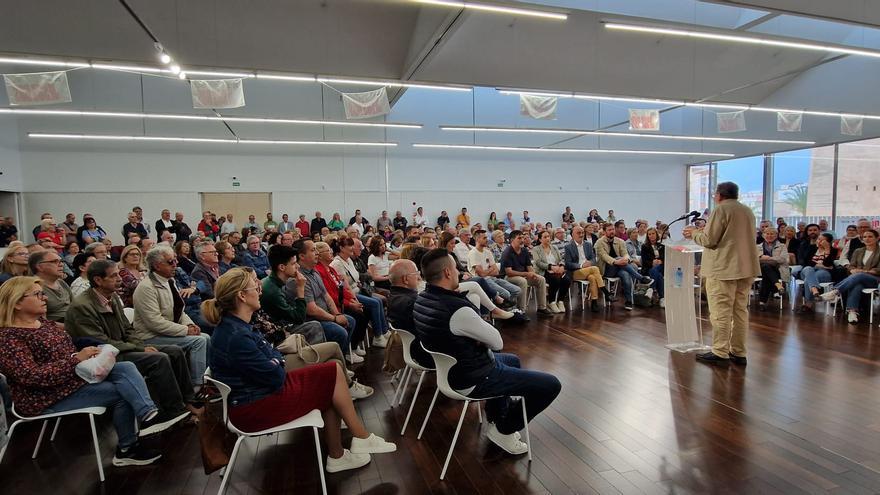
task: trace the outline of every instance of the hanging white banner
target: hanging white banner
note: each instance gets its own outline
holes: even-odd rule
[[[554,96],[540,96],[534,95],[520,94],[520,114],[531,118],[545,120],[555,120],[558,102],[558,98]]]
[[[719,134],[720,133],[741,132],[746,130],[745,116],[744,111],[739,111],[735,112],[724,112],[716,114],[717,122],[717,129]]]
[[[342,100],[347,119],[358,119],[369,118],[384,115],[390,113],[390,106],[386,90],[384,87],[377,90],[359,93],[342,93]]]
[[[799,112],[789,112],[779,111],[777,114],[777,131],[782,132],[800,132],[803,118],[803,113]]]
[[[851,117],[841,116],[840,129],[840,133],[844,135],[857,136],[863,136],[863,118],[859,117]]]
[[[199,80],[190,80],[193,107],[198,109],[237,108],[245,106],[242,79]]]
[[[66,72],[51,72],[16,74],[5,74],[4,77],[6,89],[10,105],[40,105],[60,103],[68,103],[72,101]]]
[[[629,109],[629,114],[630,130],[639,130],[660,131],[660,115],[658,110],[646,109]]]

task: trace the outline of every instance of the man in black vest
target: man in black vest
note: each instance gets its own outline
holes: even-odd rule
[[[521,454],[527,452],[527,445],[520,440],[518,431],[524,427],[521,404],[510,402],[509,396],[523,396],[526,401],[527,417],[529,421],[549,406],[560,392],[561,384],[556,377],[542,372],[520,369],[520,359],[514,354],[498,353],[504,344],[498,331],[480,317],[479,310],[468,301],[466,294],[457,292],[459,276],[455,261],[445,249],[434,249],[422,258],[422,274],[428,285],[425,291],[418,295],[413,312],[416,334],[427,349],[453,356],[458,362],[450,371],[448,379],[451,387],[463,395],[476,398],[498,396],[502,398],[487,401],[486,408],[487,419],[491,424],[487,435],[492,442],[511,454]]]

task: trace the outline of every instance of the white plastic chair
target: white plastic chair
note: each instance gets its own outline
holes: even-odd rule
[[[394,398],[398,400],[397,404],[398,406],[402,403],[413,372],[414,371],[419,372],[419,379],[407,414],[400,434],[404,435],[420,390],[425,374],[436,370],[433,368],[427,368],[422,366],[412,358],[411,347],[415,339],[415,335],[405,330],[395,329],[401,338],[403,350],[403,356],[406,367],[404,371],[404,375],[400,381],[396,392]],[[391,404],[394,405],[394,399]],[[420,431],[419,437],[422,435]]]
[[[245,432],[238,429],[230,420],[228,414],[228,397],[231,391],[230,387],[224,383],[212,378],[206,374],[204,379],[218,388],[222,397],[223,420],[229,430],[238,436],[236,441],[228,464],[225,469],[220,487],[217,495],[223,494],[233,471],[234,466],[241,444],[246,437],[254,437],[263,436],[304,427],[309,427],[313,429],[322,489],[322,493],[326,495],[327,491],[324,472],[324,467],[319,438],[318,429],[324,426],[323,419],[319,410],[315,409],[303,416],[285,424],[257,432]]]
[[[617,295],[620,282],[620,277],[603,277],[609,295],[614,299]],[[611,306],[611,301],[606,298],[606,306]]]
[[[586,309],[586,302],[589,291],[590,284],[589,280],[573,280],[572,287],[576,286],[580,296],[582,311]]]
[[[476,398],[465,396],[452,389],[448,382],[448,375],[451,368],[457,364],[457,360],[451,356],[441,353],[433,352],[421,345],[431,355],[435,363],[438,391],[443,393],[447,398],[465,402],[440,476],[440,480],[444,479],[464,418],[470,403],[498,398],[502,396]],[[519,397],[522,402],[522,409],[525,428],[525,442],[528,447],[527,452],[529,463],[532,459],[528,422],[524,397]],[[425,418],[425,423],[430,415],[437,397],[436,392]],[[482,424],[482,415],[478,404],[478,413]],[[424,431],[424,423],[421,427]]]
[[[32,455],[32,459],[36,459],[38,455],[45,432],[48,424],[51,419],[57,419],[49,441],[54,441],[62,417],[80,414],[87,414],[89,418],[99,475],[100,481],[104,483],[105,479],[102,460],[96,430],[94,417],[98,415],[103,415],[106,411],[106,407],[92,407],[60,412],[28,417],[22,415],[16,412],[13,404],[11,410],[13,416],[17,418],[9,428],[7,442],[0,450],[0,462],[2,462],[6,451],[10,443],[14,432],[17,426],[24,423],[43,420],[43,424],[34,449]]]
[[[873,319],[875,310],[874,307],[874,300],[880,290],[880,289],[876,288],[867,288],[862,290],[862,294],[867,294],[869,297],[869,325],[873,324]],[[839,296],[833,300],[833,315],[837,316],[836,315],[838,304],[843,302]]]

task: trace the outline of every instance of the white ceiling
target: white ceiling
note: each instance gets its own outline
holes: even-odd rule
[[[420,5],[406,0],[262,0],[254,3],[237,0],[129,0],[132,8],[175,58],[185,65],[286,71],[471,84],[490,87],[535,88],[695,100],[714,96],[716,101],[775,104],[839,111],[869,111],[873,84],[849,85],[852,79],[873,75],[880,61],[839,61],[799,74],[824,59],[821,53],[738,45],[604,30],[600,21],[612,19],[667,24],[650,16],[664,1],[680,7],[685,0],[655,0],[643,14],[631,4],[628,15],[574,9],[565,23]],[[554,137],[454,134],[436,129],[441,124],[582,128],[602,127],[625,122],[628,105],[562,100],[556,122],[534,121],[518,116],[518,99],[484,88],[468,94],[409,89],[396,102],[388,121],[425,122],[425,130],[370,131],[236,124],[229,125],[240,138],[386,140],[403,143],[391,154],[438,153],[411,149],[409,142],[431,142],[542,146],[558,140]],[[0,18],[0,46],[4,52],[83,57],[156,64],[153,43],[116,0],[47,1],[10,3]],[[74,102],[65,108],[194,113],[185,81],[84,69],[69,73]],[[223,123],[160,122],[31,117],[16,119],[21,149],[102,148],[106,145],[68,143],[48,145],[28,140],[27,131],[231,137]],[[247,107],[224,112],[238,115],[343,119],[338,93],[315,83],[298,84],[250,80],[245,83]],[[751,154],[785,149],[781,145],[672,143],[657,141],[581,137],[561,147],[624,147]],[[837,119],[806,117],[803,133],[776,133],[774,114],[748,114],[749,131],[735,137],[802,139],[826,143],[841,139]],[[664,113],[662,132],[715,135],[714,113],[680,108]],[[753,1],[749,7],[789,12],[795,2],[811,13],[829,15],[822,2]],[[722,17],[712,16],[713,22],[734,26],[760,15],[727,7]],[[201,146],[148,144],[124,147],[135,151],[202,150]],[[838,16],[858,18],[856,2],[842,2]],[[33,68],[0,65],[1,72],[33,71]],[[866,137],[880,134],[880,127],[866,121]],[[658,160],[675,164],[695,160],[678,157]],[[278,149],[248,149],[245,153],[276,153]],[[864,20],[872,23],[871,9],[863,8]],[[694,2],[694,8],[706,10],[705,4]],[[584,5],[607,3],[595,0]]]

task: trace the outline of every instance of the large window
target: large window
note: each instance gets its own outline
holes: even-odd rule
[[[697,211],[702,213],[709,209],[709,199],[711,195],[711,164],[701,164],[699,165],[693,165],[689,167],[688,182],[688,211]]]
[[[847,224],[854,224],[860,218],[864,217],[870,219],[875,229],[880,223],[880,138],[851,143],[840,144],[838,152],[837,198],[836,209],[836,232],[844,232]]]
[[[763,213],[762,205],[763,201],[764,156],[754,156],[738,159],[719,161],[716,165],[716,183],[727,182],[735,182],[739,187],[739,201],[752,208],[757,220],[761,220]]]
[[[773,177],[773,217],[784,217],[788,225],[795,225],[799,222],[816,223],[822,218],[830,221],[832,210],[832,190],[834,166],[834,146],[792,151],[772,155]]]

